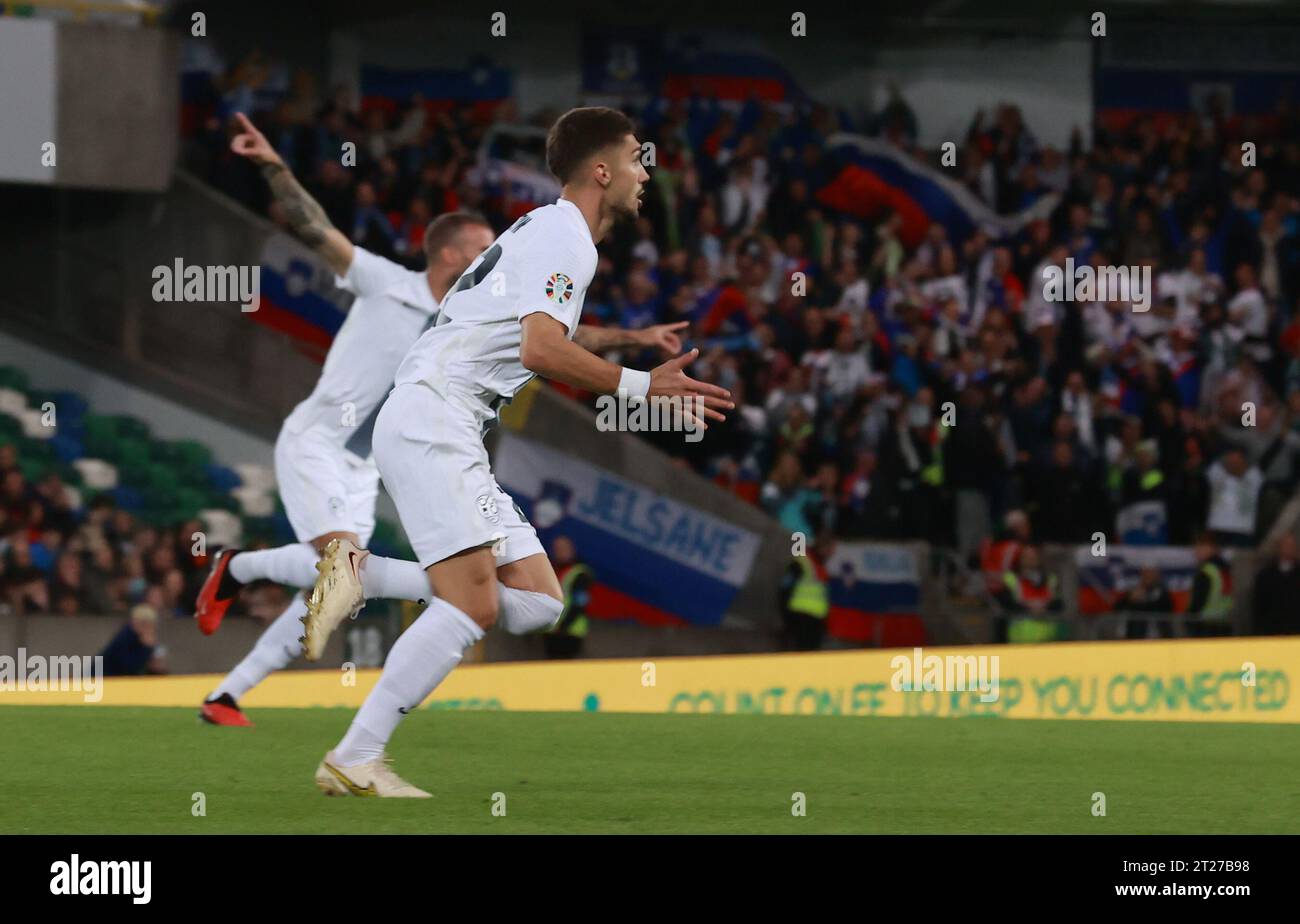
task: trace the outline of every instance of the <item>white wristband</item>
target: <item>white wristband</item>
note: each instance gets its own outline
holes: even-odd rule
[[[629,397],[644,398],[648,393],[651,382],[651,376],[649,372],[640,371],[624,367],[622,370],[618,387],[618,392]]]

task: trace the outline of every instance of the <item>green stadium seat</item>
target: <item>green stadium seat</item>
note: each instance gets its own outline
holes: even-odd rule
[[[206,498],[203,493],[187,488],[182,487],[176,493],[176,508],[174,512],[174,521],[178,522],[184,520],[196,518],[201,510],[206,507]]]
[[[44,478],[53,467],[52,463],[48,461],[31,457],[20,453],[18,465],[28,483],[35,483]]]
[[[7,366],[0,366],[0,388],[9,388],[26,394],[30,389],[30,382],[26,373],[19,369]]]
[[[119,440],[116,444],[113,451],[107,454],[110,461],[115,463],[123,480],[128,483],[138,483],[144,478],[150,463],[148,444],[142,441],[132,440]]]
[[[144,483],[150,490],[175,494],[181,489],[181,480],[177,475],[175,469],[168,465],[156,463],[151,463],[146,467]]]
[[[88,413],[84,421],[84,438],[83,443],[87,456],[94,458],[100,458],[109,459],[114,453],[114,448],[117,442],[117,434],[115,422],[112,418]]]
[[[137,440],[148,442],[151,438],[151,431],[146,423],[128,415],[116,415],[111,418],[114,422],[116,432],[119,438]]]
[[[79,470],[70,464],[59,464],[56,469],[61,479],[65,484],[76,488],[84,494],[84,480]]]
[[[208,447],[195,441],[187,440],[180,440],[173,444],[178,453],[181,464],[188,468],[198,469],[205,479],[206,478],[205,467],[211,463],[212,455]]]
[[[47,464],[52,464],[55,458],[53,450],[48,441],[37,440],[28,438],[20,438],[15,441],[17,446],[20,458],[38,459]]]

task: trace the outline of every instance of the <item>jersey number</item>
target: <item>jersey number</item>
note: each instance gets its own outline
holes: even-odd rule
[[[471,271],[464,274],[457,282],[447,296],[475,287],[480,284],[494,269],[502,254],[502,249],[499,243],[494,243],[488,250],[484,252],[478,265]],[[516,233],[531,220],[531,215],[525,214],[514,223],[507,233]],[[451,319],[444,310],[439,319],[439,325],[444,324]]]
[[[502,253],[502,249],[499,243],[494,243],[482,256],[481,260],[473,271],[465,273],[457,282],[452,290],[452,294],[469,289],[481,283],[493,269],[500,258]]]

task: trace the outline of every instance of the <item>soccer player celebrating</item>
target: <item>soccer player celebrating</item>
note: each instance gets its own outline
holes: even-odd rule
[[[403,715],[420,704],[496,622],[515,632],[549,627],[563,610],[561,587],[532,527],[494,479],[481,435],[503,405],[536,374],[596,393],[685,400],[704,417],[723,419],[720,410],[732,407],[727,390],[689,378],[683,370],[699,350],[681,355],[647,372],[620,367],[590,352],[596,344],[577,335],[583,302],[597,264],[596,245],[619,219],[636,217],[647,176],[631,121],[616,109],[579,107],[560,117],[547,137],[547,164],[563,185],[560,200],[525,214],[471,265],[445,299],[438,323],[419,338],[398,369],[395,388],[383,405],[374,429],[375,459],[411,543],[436,592],[428,607],[391,648],[381,675],[341,742],[319,763],[314,780],[325,793],[422,798],[430,794],[402,780],[388,764],[384,748]],[[305,621],[308,645],[321,645],[345,607],[330,605],[328,598],[341,592],[337,586],[324,588],[325,603]]]
[[[442,215],[427,228],[423,242],[428,268],[418,273],[356,246],[331,224],[320,205],[301,187],[266,138],[243,114],[236,115],[241,131],[232,141],[232,150],[258,163],[294,233],[317,252],[337,275],[339,285],[357,296],[330,349],[315,390],[287,417],[275,445],[275,468],[280,497],[299,543],[261,551],[222,550],[199,594],[195,613],[201,632],[213,634],[243,584],[262,578],[303,588],[312,587],[319,573],[333,577],[343,568],[357,571],[366,595],[418,599],[429,596],[427,580],[415,563],[381,558],[362,551],[373,530],[379,476],[368,446],[375,416],[403,356],[425,328],[432,325],[447,289],[491,240],[491,229],[482,218],[462,213]],[[247,657],[227,676],[201,708],[201,717],[216,724],[249,725],[236,701],[272,671],[284,667],[301,653],[302,618],[310,607],[301,592],[266,630]]]
[[[313,590],[309,599],[299,593],[201,707],[200,716],[216,725],[250,725],[237,702],[249,689],[302,654],[315,661],[321,656],[328,634],[316,634],[304,648],[302,619],[328,602],[332,608],[322,617],[333,625],[359,611],[366,598],[385,597],[422,601],[430,597],[427,574],[416,563],[373,556],[364,548],[373,530],[379,474],[371,454],[371,437],[378,410],[409,347],[438,319],[438,308],[448,289],[493,239],[484,219],[465,213],[445,214],[429,224],[422,241],[428,268],[414,272],[354,245],[332,225],[322,208],[299,184],[271,145],[243,114],[236,115],[241,131],[232,141],[232,150],[259,164],[294,233],[317,252],[337,275],[339,285],[357,296],[330,349],[316,387],[285,421],[275,447],[275,469],[280,495],[298,543],[257,551],[222,550],[199,594],[195,615],[204,634],[214,633],[243,584],[262,578]],[[652,345],[673,356],[680,351],[679,324],[628,331],[586,331],[594,349]]]

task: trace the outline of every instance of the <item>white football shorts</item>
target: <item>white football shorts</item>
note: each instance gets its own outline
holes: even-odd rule
[[[375,510],[378,494],[379,473],[373,458],[362,462],[339,445],[337,435],[320,425],[313,425],[295,433],[283,426],[275,445],[274,462],[279,493],[288,518],[298,540],[305,543],[330,532],[351,532],[358,535],[362,548],[367,545],[375,527]]]
[[[499,567],[544,551],[535,531],[511,497],[495,482],[482,436],[484,425],[493,415],[486,407],[478,408],[471,401],[445,397],[424,384],[402,384],[391,392],[376,421],[373,439],[374,458],[420,566],[425,568],[468,549],[492,546]]]

